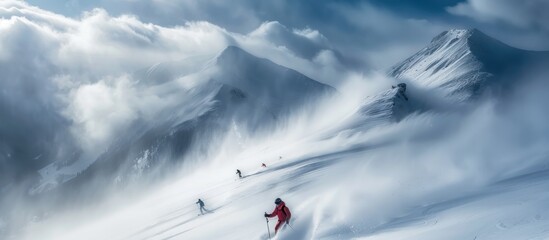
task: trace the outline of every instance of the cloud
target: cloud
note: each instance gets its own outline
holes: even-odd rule
[[[5,139],[0,146],[0,163],[5,177],[8,172],[33,172],[51,162],[67,159],[74,161],[84,157],[93,159],[136,121],[154,123],[158,114],[189,102],[184,94],[190,81],[201,81],[199,76],[193,80],[187,75],[196,72],[229,45],[237,45],[258,56],[270,59],[279,64],[295,69],[321,81],[333,83],[340,80],[346,71],[337,54],[328,41],[319,31],[310,28],[290,29],[277,22],[266,22],[248,34],[235,33],[208,22],[196,21],[169,27],[144,22],[134,15],[111,16],[105,9],[94,9],[84,13],[77,19],[66,17],[31,6],[24,2],[11,0],[0,2],[0,67],[3,77],[0,81],[0,108],[4,112],[0,134]],[[164,80],[157,79],[152,74],[158,66],[173,65],[177,71],[167,73]],[[5,183],[19,173],[1,180]],[[182,77],[186,77],[184,84],[180,81]]]
[[[109,82],[102,80],[93,84],[83,85],[81,87],[74,89],[70,96],[71,100],[65,112],[66,116],[72,119],[76,127],[74,130],[79,135],[87,136],[86,141],[82,145],[87,146],[91,149],[98,149],[94,145],[111,139],[114,134],[121,133],[116,130],[124,128],[124,125],[138,118],[138,114],[132,104],[139,102],[139,99],[135,99],[136,95],[127,76],[120,77],[122,78],[113,79]]]
[[[362,3],[356,6],[336,6],[334,9],[342,19],[347,28],[342,29],[337,40],[330,39],[333,41],[340,41],[338,47],[344,48],[343,52],[356,52],[362,55],[362,58],[371,65],[377,68],[386,68],[393,65],[425,46],[434,36],[450,27],[444,23],[432,22],[425,19],[404,18],[386,10],[380,9],[366,3]],[[342,31],[349,31],[352,35],[348,35]],[[333,35],[326,35],[330,37]]]
[[[121,73],[146,67],[159,62],[175,60],[190,56],[202,54],[214,54],[224,48],[228,43],[228,34],[222,29],[214,25],[204,22],[192,22],[185,25],[172,28],[166,28],[151,24],[142,23],[136,17],[124,15],[119,17],[112,17],[104,10],[96,9],[91,12],[86,13],[76,31],[67,32],[66,44],[60,49],[59,58],[63,65],[80,68],[85,68],[90,72],[109,74]],[[136,54],[140,57],[130,57]]]
[[[507,18],[519,24],[523,24],[527,18],[538,19],[530,22],[534,25],[544,25],[544,3],[540,0],[528,0],[524,4],[506,0],[501,2],[497,1],[475,0],[447,8],[460,2],[459,0],[442,1],[422,0],[418,3],[404,3],[396,1],[326,1],[320,2],[312,0],[296,1],[268,1],[238,0],[227,2],[212,0],[197,1],[187,0],[160,1],[156,0],[131,1],[123,0],[98,0],[87,2],[80,10],[90,9],[90,5],[106,9],[112,14],[130,14],[138,16],[141,21],[169,27],[183,25],[187,22],[198,21],[206,21],[232,32],[246,34],[253,31],[266,22],[278,22],[289,30],[300,29],[314,29],[330,40],[331,48],[342,54],[338,57],[349,67],[353,66],[358,70],[367,71],[373,68],[388,68],[424,46],[432,37],[445,30],[452,28],[478,28],[503,40],[521,48],[542,50],[548,48],[547,41],[548,33],[540,34],[540,27],[533,27],[519,31],[501,25],[493,25],[494,22],[504,22],[500,20],[484,20],[476,22],[480,19]],[[459,16],[475,16],[475,22],[459,17],[444,8],[457,10]],[[490,4],[476,4],[476,2],[485,2]],[[482,11],[477,10],[477,5],[482,7]],[[486,15],[483,11],[491,12]]]
[[[469,0],[466,2],[460,3],[455,6],[447,8],[447,11],[456,15],[465,16],[484,22],[496,22],[501,21],[519,28],[532,29],[541,29],[544,31],[549,31],[549,16],[547,13],[549,10],[549,2],[542,0],[527,0],[523,1],[503,0]]]
[[[259,19],[250,6],[261,5],[248,0],[236,2],[214,1],[203,1],[181,0],[170,1],[166,0],[129,1],[125,0],[101,0],[97,5],[116,13],[131,13],[139,16],[144,21],[166,26],[173,26],[182,25],[190,21],[206,21],[214,23],[223,27],[232,26],[231,30],[241,33],[244,33],[253,29],[259,25],[264,21]]]
[[[195,55],[206,54],[214,55],[228,45],[229,33],[214,25],[204,22],[195,22],[172,28],[167,28],[140,22],[136,17],[125,15],[113,18],[104,10],[98,9],[85,13],[81,19],[76,20],[45,11],[18,1],[1,2],[0,14],[4,16],[0,21],[0,58],[4,78],[1,80],[3,104],[13,113],[13,119],[7,121],[20,122],[21,129],[40,128],[34,132],[41,137],[35,140],[45,144],[35,144],[30,136],[28,146],[45,145],[43,150],[37,149],[35,155],[39,155],[46,149],[55,147],[47,145],[57,134],[38,134],[42,131],[63,132],[72,131],[77,139],[88,138],[84,146],[93,145],[90,141],[95,140],[106,143],[107,132],[130,122],[135,118],[135,113],[127,101],[136,101],[134,93],[127,83],[127,76],[138,70],[149,67],[157,63],[176,60]],[[51,154],[42,154],[41,162],[32,168],[40,167],[56,158]],[[8,136],[13,129],[6,129],[1,135]],[[6,155],[15,147],[5,146]],[[16,135],[24,135],[22,130],[12,132]],[[73,144],[68,137],[66,144]],[[43,118],[31,118],[40,114]],[[23,121],[17,119],[29,118]],[[17,139],[22,136],[12,136]],[[8,144],[14,142],[9,139]]]
[[[376,68],[388,67],[400,61],[415,50],[419,49],[435,35],[450,27],[445,22],[436,20],[409,18],[392,12],[390,7],[383,8],[366,1],[355,1],[321,2],[309,0],[303,1],[267,1],[239,0],[230,2],[216,1],[191,1],[187,0],[161,1],[146,0],[142,1],[104,1],[102,6],[112,11],[121,13],[130,12],[138,16],[145,21],[153,22],[160,25],[177,25],[187,21],[207,21],[232,31],[244,34],[264,28],[275,28],[274,22],[278,22],[287,29],[278,29],[279,34],[297,29],[305,36],[303,30],[311,29],[307,34],[312,34],[316,31],[329,40],[331,48],[340,53],[338,57],[349,67],[366,71]],[[298,38],[292,40],[299,42]]]
[[[18,16],[0,19],[0,71],[2,75],[0,82],[0,109],[2,113],[1,119],[0,134],[2,138],[0,142],[0,176],[1,174],[0,185],[6,184],[5,177],[19,179],[30,174],[29,169],[35,169],[44,165],[48,160],[68,154],[63,149],[71,148],[70,143],[60,144],[64,141],[70,141],[70,137],[65,130],[68,123],[56,110],[61,109],[60,102],[56,97],[56,86],[46,79],[56,71],[51,58],[54,49],[59,47],[58,37],[52,28],[44,28],[24,17]],[[4,14],[6,3],[2,1],[0,11]],[[49,144],[59,144],[59,148],[51,148]],[[37,17],[35,13],[30,17]],[[13,11],[21,14],[21,11]]]
[[[69,28],[73,28],[77,26],[75,21],[62,15],[57,14],[29,5],[24,2],[17,0],[8,0],[0,2],[0,17],[5,18],[10,18],[19,17],[24,18],[34,23],[42,25],[46,25],[53,30],[58,30],[63,31]]]
[[[286,47],[291,51],[297,54],[302,58],[311,59],[322,50],[331,48],[327,38],[317,31],[309,28],[290,30],[285,26],[276,21],[266,22],[262,24],[256,29],[247,35],[250,37],[261,39],[272,43],[278,46],[282,46]]]
[[[79,151],[100,152],[111,142],[113,137],[134,120],[144,116],[141,108],[156,97],[151,93],[140,92],[141,88],[133,85],[132,73],[140,69],[149,67],[159,62],[176,60],[199,54],[215,54],[226,46],[228,34],[221,28],[205,22],[195,22],[172,28],[166,28],[140,22],[137,18],[130,16],[111,17],[105,10],[97,9],[86,13],[79,19],[72,19],[37,8],[20,1],[1,1],[0,9],[0,67],[3,77],[0,81],[0,108],[2,112],[0,134],[3,140],[0,146],[0,158],[1,172],[0,187],[28,175],[36,174],[36,170],[54,161],[74,161]]]

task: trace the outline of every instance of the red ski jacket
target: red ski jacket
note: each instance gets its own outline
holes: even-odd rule
[[[291,213],[288,207],[286,207],[284,202],[283,201],[278,205],[276,206],[272,213],[268,215],[271,218],[275,216],[278,216],[278,221],[284,222],[285,221],[290,219],[291,217]]]

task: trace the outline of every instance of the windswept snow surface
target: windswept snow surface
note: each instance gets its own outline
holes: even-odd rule
[[[549,53],[528,51],[514,48],[488,36],[476,29],[453,29],[442,33],[435,37],[430,44],[409,58],[398,64],[390,70],[390,75],[397,78],[409,80],[416,84],[425,88],[436,88],[444,94],[458,101],[467,100],[482,93],[487,87],[497,85],[502,86],[510,75],[522,70],[527,66],[542,62],[549,63]]]
[[[541,106],[546,98],[543,91],[529,91],[539,87],[525,88],[528,93],[502,109],[497,103],[488,101],[469,111],[441,114],[432,112],[411,115],[398,122],[392,122],[368,128],[357,128],[352,131],[338,124],[342,116],[363,119],[367,113],[355,110],[365,106],[363,101],[357,101],[351,111],[333,111],[341,102],[333,102],[323,107],[333,124],[316,125],[310,121],[295,121],[287,129],[274,132],[267,138],[227,140],[219,150],[220,154],[207,160],[208,164],[201,167],[191,174],[179,177],[164,186],[144,193],[144,197],[127,199],[119,195],[120,202],[112,206],[100,207],[50,218],[35,223],[26,229],[25,239],[267,239],[267,225],[262,213],[273,211],[275,198],[281,197],[292,211],[291,228],[284,229],[276,239],[549,239],[549,215],[546,210],[549,203],[549,194],[546,190],[549,186],[547,125],[541,123],[549,119],[549,112]],[[211,212],[200,217],[196,200],[202,198]],[[236,169],[243,171],[244,179],[238,179],[235,173]],[[276,219],[269,222],[272,235]],[[299,134],[291,134],[298,129],[307,129]],[[260,163],[266,163],[268,168],[262,168]]]

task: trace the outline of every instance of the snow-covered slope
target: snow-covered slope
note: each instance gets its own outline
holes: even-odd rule
[[[266,223],[262,213],[271,211],[275,197],[281,197],[292,211],[291,227],[286,227],[275,239],[293,240],[310,239],[473,239],[543,239],[549,235],[545,228],[549,222],[549,215],[543,210],[548,201],[549,172],[545,171],[523,174],[483,186],[470,185],[470,176],[461,176],[460,167],[445,165],[447,160],[430,161],[424,157],[406,156],[418,148],[431,148],[422,144],[393,139],[397,144],[386,143],[386,135],[373,132],[353,139],[341,139],[336,136],[328,139],[314,135],[293,141],[255,142],[236,156],[224,156],[217,162],[158,189],[148,192],[146,197],[132,201],[124,200],[122,206],[99,213],[86,212],[65,218],[55,218],[33,224],[28,230],[29,234],[25,239],[34,239],[38,236],[42,239],[149,239],[153,240],[180,239],[268,239],[267,226],[272,230],[276,220]],[[196,200],[203,199],[210,213],[200,216]],[[234,174],[235,167],[243,170],[244,179],[238,179]],[[447,168],[443,174],[432,169],[441,164]],[[403,153],[393,152],[402,143],[410,148],[402,148]],[[548,156],[545,150],[540,161]],[[260,163],[266,163],[268,168],[262,168]],[[397,125],[397,132],[403,132]]]
[[[549,187],[549,171],[540,171],[499,182],[481,191],[471,193],[462,197],[447,201],[420,206],[408,214],[373,229],[371,235],[355,239],[374,239],[379,240],[402,239],[418,240],[453,239],[489,239],[493,240],[510,239],[545,239],[549,238],[549,231],[545,228],[549,223],[549,214],[543,210],[548,202],[549,194],[542,189]]]
[[[405,83],[401,83],[397,85],[373,95],[367,96],[361,100],[359,104],[352,113],[342,119],[342,120],[339,124],[341,128],[337,128],[330,132],[325,133],[328,135],[340,133],[346,132],[344,133],[351,135],[359,131],[366,131],[370,129],[384,125],[393,124],[400,121],[410,114],[416,111],[420,111],[416,102],[408,96],[407,88]],[[340,131],[343,129],[347,129],[344,131]]]
[[[364,102],[359,111],[360,114],[372,121],[400,120],[408,114],[413,111],[410,101],[406,93],[406,84],[401,83],[397,86],[392,86],[392,89],[388,90],[377,95],[371,97],[367,97]]]
[[[443,32],[434,38],[429,45],[407,59],[393,67],[389,74],[394,77],[409,80],[416,84],[425,88],[436,88],[455,100],[462,101],[481,94],[488,87],[507,87],[508,76],[520,71],[524,66],[549,61],[549,52],[534,52],[516,49],[488,36],[476,29],[470,30],[451,30]]]
[[[195,164],[196,162],[186,163],[189,154],[207,154],[210,149],[214,149],[229,131],[240,131],[260,133],[274,127],[277,122],[283,120],[309,103],[327,94],[335,94],[335,89],[311,79],[293,70],[278,65],[266,59],[258,58],[237,47],[232,46],[227,48],[213,60],[201,61],[202,65],[194,68],[196,72],[191,72],[189,66],[177,67],[177,63],[187,63],[187,61],[154,65],[144,77],[138,78],[139,83],[167,96],[178,95],[181,102],[160,111],[151,122],[137,121],[93,163],[79,174],[67,174],[69,167],[56,169],[49,167],[42,171],[49,171],[48,176],[32,192],[37,193],[54,188],[59,184],[64,184],[63,194],[69,194],[74,188],[85,188],[89,190],[79,193],[82,198],[88,198],[87,194],[95,195],[108,184],[115,187],[128,184],[135,180],[147,177],[163,176],[171,169],[182,164]],[[63,179],[62,176],[72,177]]]

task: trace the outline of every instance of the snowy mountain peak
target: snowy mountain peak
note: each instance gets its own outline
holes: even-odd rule
[[[218,61],[225,61],[237,58],[241,58],[243,57],[248,58],[255,57],[242,49],[236,46],[231,46],[233,45],[226,47],[219,55],[217,58]]]
[[[451,30],[442,32],[431,41],[431,43],[442,41],[447,42],[445,41],[456,39],[467,38],[472,35],[476,32],[480,32],[478,30],[474,29],[453,29]]]
[[[467,47],[469,48],[480,45],[495,45],[501,47],[512,48],[497,40],[474,28],[470,29],[452,29],[441,33],[432,39],[431,45],[444,46],[449,46],[459,41],[463,41],[467,43],[467,45],[459,45],[462,47]]]
[[[389,74],[396,78],[409,80],[422,87],[440,89],[446,95],[458,101],[463,101],[477,95],[489,85],[498,82],[489,80],[515,69],[539,57],[547,58],[547,53],[531,52],[513,48],[475,29],[460,30],[455,29],[441,33],[432,40],[430,44],[409,58],[393,67]]]

